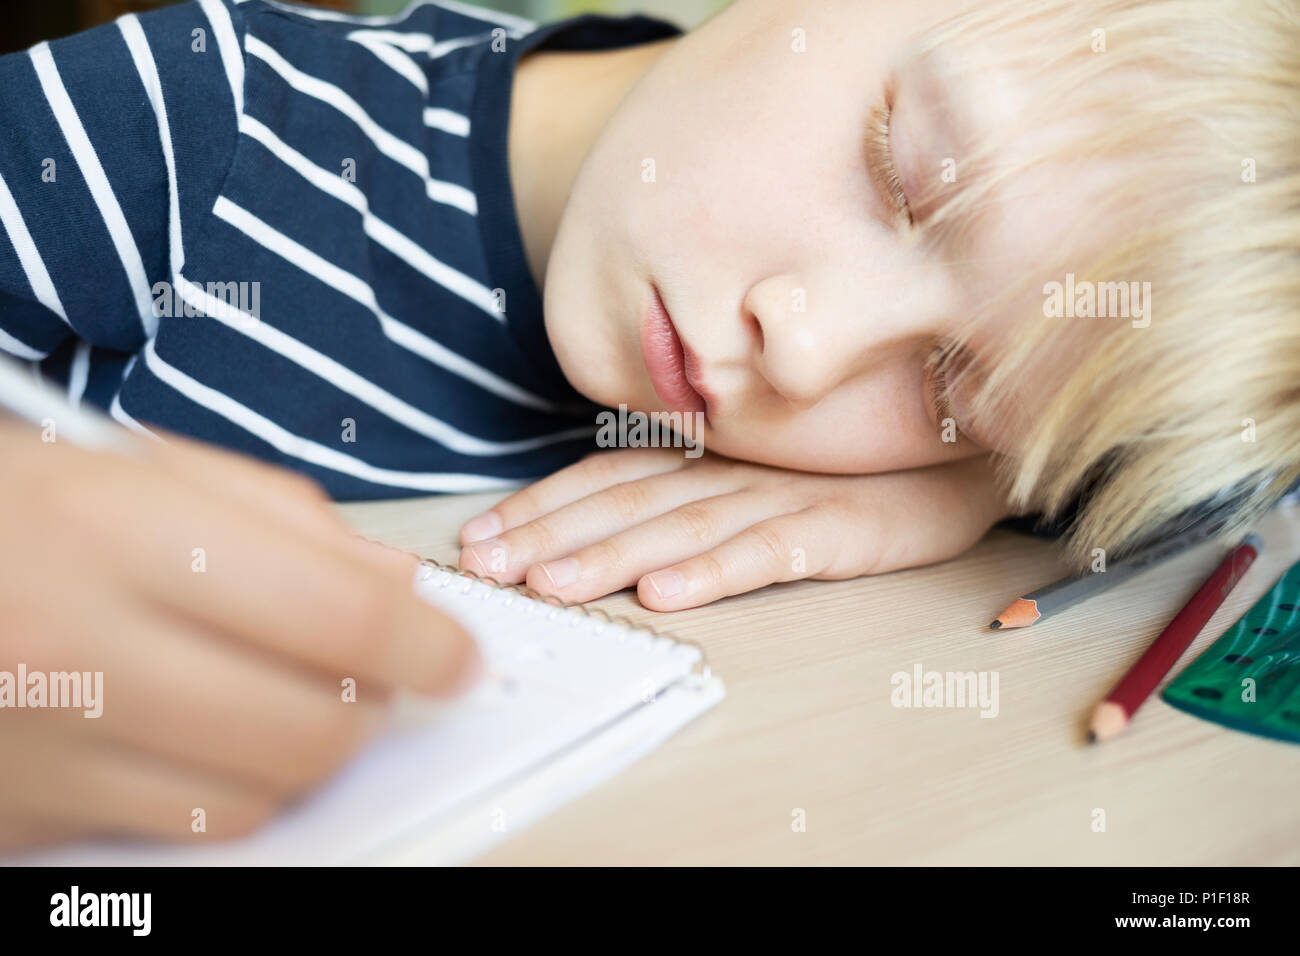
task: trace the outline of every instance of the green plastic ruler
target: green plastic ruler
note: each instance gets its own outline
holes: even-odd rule
[[[1300,744],[1300,563],[1296,564],[1239,620],[1167,686],[1162,696],[1169,704],[1197,716],[1239,730]]]

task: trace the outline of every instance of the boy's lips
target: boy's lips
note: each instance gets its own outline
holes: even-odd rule
[[[656,287],[652,283],[649,296],[642,312],[640,326],[640,337],[644,361],[655,391],[670,411],[693,412],[707,412],[710,404],[700,384],[700,363],[694,354],[690,352],[678,334],[670,316]]]

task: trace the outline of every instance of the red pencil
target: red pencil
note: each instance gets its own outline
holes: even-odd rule
[[[1089,741],[1096,742],[1107,740],[1121,732],[1138,709],[1177,661],[1257,557],[1263,543],[1257,535],[1250,534],[1226,557],[1187,604],[1175,617],[1136,663],[1093,712],[1089,726]]]

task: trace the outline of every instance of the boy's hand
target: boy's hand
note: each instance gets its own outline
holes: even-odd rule
[[[0,423],[0,671],[102,673],[101,717],[83,717],[86,708],[0,708],[0,848],[100,834],[143,835],[198,844],[248,831],[332,773],[365,739],[392,688],[445,693],[464,680],[478,653],[460,627],[412,593],[416,559],[355,538],[314,483],[284,471],[176,437],[167,446],[139,439],[137,456],[92,452],[60,442],[43,443],[38,428]],[[344,696],[348,678],[355,682],[355,703]]]
[[[570,602],[583,602],[635,584],[642,605],[661,612],[692,607],[777,582],[806,578],[841,579],[930,563],[952,557],[974,544],[993,523],[1011,513],[996,485],[988,455],[916,470],[867,476],[841,476],[801,473],[710,456],[685,460],[680,450],[635,448],[595,454],[507,498],[461,528],[460,567],[509,583],[519,582]]]

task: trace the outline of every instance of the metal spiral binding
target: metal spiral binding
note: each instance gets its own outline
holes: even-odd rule
[[[560,610],[574,611],[590,619],[603,619],[606,623],[623,627],[628,630],[646,633],[657,639],[666,639],[675,643],[696,648],[700,655],[692,667],[692,673],[697,681],[703,682],[711,679],[711,670],[707,662],[707,655],[703,647],[695,641],[662,634],[652,626],[639,624],[622,615],[614,616],[600,608],[589,608],[579,603],[564,602],[553,595],[545,595],[525,585],[504,584],[489,576],[479,574],[442,563],[373,539],[362,539],[392,550],[397,550],[416,558],[422,567],[445,572],[454,577],[464,577],[474,583],[484,583],[498,593],[516,594]]]

